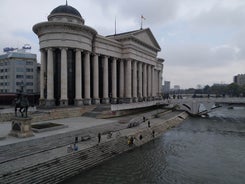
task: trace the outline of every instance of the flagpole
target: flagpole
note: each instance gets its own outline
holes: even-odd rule
[[[140,28],[142,31],[143,27],[143,18],[145,21],[145,18],[142,14],[141,17],[141,26]]]
[[[115,36],[116,34],[116,15],[115,17]]]
[[[143,19],[141,15],[141,25],[140,29],[142,30],[143,29],[142,26],[143,28],[143,23],[142,19]]]

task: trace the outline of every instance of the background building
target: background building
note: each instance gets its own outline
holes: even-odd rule
[[[163,59],[157,58],[157,54],[161,49],[149,28],[136,30],[129,32],[119,34],[111,35],[105,37],[98,34],[96,30],[86,25],[84,20],[78,10],[66,4],[53,9],[48,17],[48,21],[39,23],[33,26],[33,30],[39,38],[41,57],[40,88],[40,103],[46,106],[61,105],[59,106],[76,105],[86,105],[104,103],[128,103],[146,100],[152,100],[160,98],[162,82]]]
[[[0,93],[18,93],[20,90],[22,84],[24,87],[24,92],[27,93],[38,93],[37,72],[37,65],[36,54],[29,53],[25,51],[24,46],[23,49],[18,50],[17,48],[15,52],[14,49],[7,50],[7,48],[5,48],[6,54],[0,55]]]
[[[169,94],[170,92],[170,88],[171,90],[170,85],[170,81],[164,81],[164,83],[163,90],[164,94]]]
[[[245,85],[245,74],[239,74],[235,76],[234,75],[233,82],[241,86],[244,85]]]

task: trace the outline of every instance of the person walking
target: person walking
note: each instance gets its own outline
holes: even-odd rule
[[[152,134],[152,138],[155,138],[155,131],[153,129]]]
[[[98,145],[100,143],[101,139],[101,133],[99,131],[98,136]]]

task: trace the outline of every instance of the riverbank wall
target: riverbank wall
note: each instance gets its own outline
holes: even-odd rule
[[[153,118],[149,119],[142,123],[137,126],[134,126],[130,128],[125,128],[113,133],[109,139],[106,134],[102,136],[102,141],[99,143],[88,144],[77,151],[73,151],[62,156],[58,156],[58,149],[57,152],[57,157],[53,159],[47,159],[47,161],[40,162],[40,163],[24,167],[20,167],[4,173],[2,172],[0,175],[0,183],[8,184],[45,183],[58,183],[63,181],[88,169],[103,163],[103,162],[116,156],[122,153],[126,152],[151,141],[156,138],[162,135],[166,131],[172,127],[179,125],[182,121],[188,117],[188,114],[184,112],[177,112],[174,116],[166,118],[165,114],[159,114]],[[132,137],[134,138],[134,142],[132,145],[128,145],[128,140]],[[42,157],[45,153],[39,153],[38,157]],[[28,162],[28,156],[24,159]],[[148,126],[148,121],[150,121],[150,126]],[[51,150],[55,152],[57,150],[53,149]],[[153,137],[152,131],[155,132]],[[7,162],[4,164],[8,164]]]

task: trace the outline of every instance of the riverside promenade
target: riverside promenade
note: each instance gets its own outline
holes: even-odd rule
[[[106,119],[99,119],[87,117],[75,117],[32,123],[37,124],[48,122],[63,124],[66,128],[38,133],[32,137],[24,138],[16,138],[7,135],[11,129],[11,122],[4,122],[0,123],[0,184],[13,183],[58,183],[84,170],[92,167],[116,155],[134,148],[147,142],[160,135],[169,128],[176,125],[188,116],[182,112],[158,111],[154,110],[149,112],[116,118]],[[75,143],[77,137],[78,151],[67,152],[68,146]],[[145,116],[147,121],[138,123],[138,126],[128,128],[129,124],[143,119]],[[135,138],[134,145],[129,148],[127,141],[132,135]],[[97,134],[101,132],[101,142],[98,144]],[[138,139],[139,135],[143,135],[143,140]],[[154,137],[152,137],[152,130],[156,131]],[[150,120],[151,127],[148,127],[148,120]],[[158,114],[158,118],[154,117],[154,114]]]

